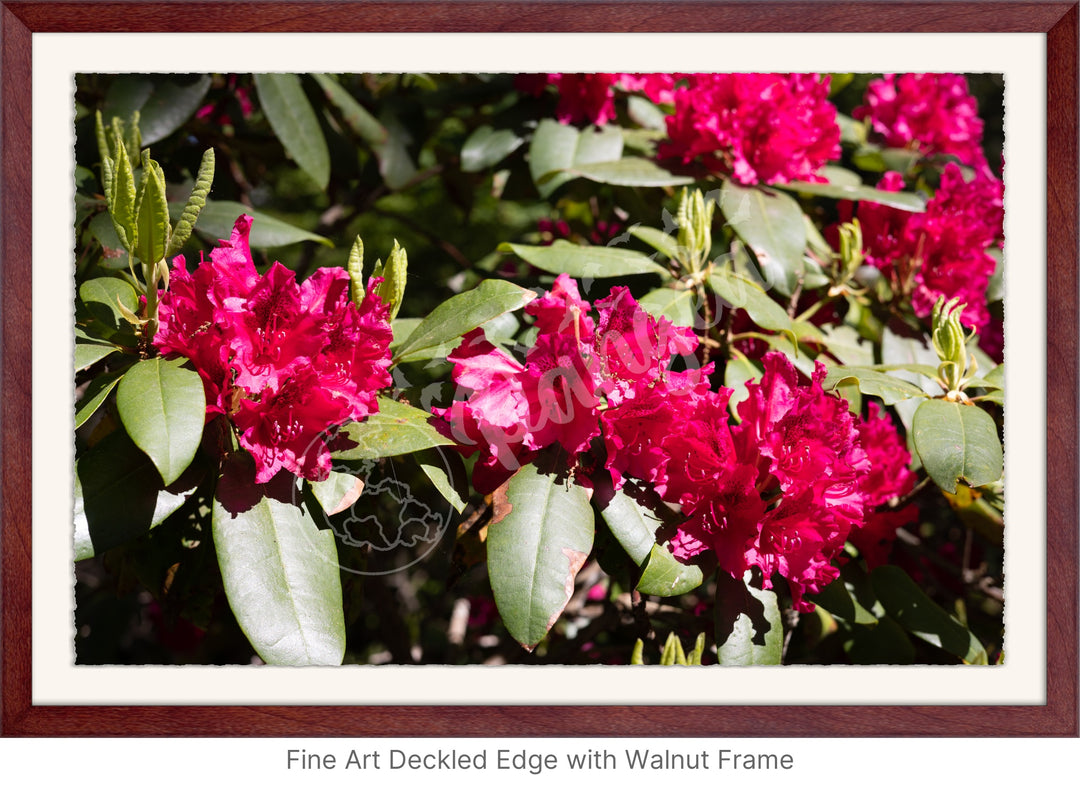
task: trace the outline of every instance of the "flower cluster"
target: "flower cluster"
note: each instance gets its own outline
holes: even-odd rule
[[[956,74],[913,73],[900,75],[888,74],[881,79],[870,82],[864,98],[865,104],[853,110],[853,118],[869,120],[873,133],[887,146],[904,148],[913,146],[925,155],[943,154],[956,156],[961,162],[980,169],[987,165],[981,145],[983,122],[978,115],[977,101],[969,94],[966,78]]]
[[[329,451],[320,436],[328,429],[377,412],[376,391],[390,384],[388,347],[392,337],[386,305],[369,289],[359,308],[349,300],[349,276],[341,269],[320,268],[302,284],[297,284],[294,273],[276,261],[261,277],[254,267],[248,241],[252,218],[244,214],[236,222],[229,241],[224,240],[189,274],[182,256],[174,258],[169,289],[160,295],[160,327],[154,342],[163,356],[187,356],[203,379],[209,416],[224,415],[233,423],[240,445],[254,456],[257,483],[266,483],[283,469],[310,480],[323,480],[330,470]]]
[[[951,162],[943,170],[940,186],[923,213],[914,213],[869,202],[860,203],[856,215],[862,227],[867,262],[886,274],[897,293],[910,294],[915,314],[928,318],[939,297],[959,298],[967,305],[961,320],[967,325],[981,331],[989,325],[985,293],[996,264],[987,249],[1001,239],[1003,231],[1003,184],[985,171],[978,172],[970,181],[966,181],[960,168]],[[891,171],[884,176],[877,188],[888,191],[903,189],[903,177]],[[851,206],[842,206],[842,219],[850,218]]]
[[[650,485],[662,499],[679,507],[685,520],[670,543],[674,555],[685,562],[708,550],[723,570],[738,578],[751,566],[787,579],[797,608],[811,610],[803,595],[818,591],[838,574],[832,563],[850,537],[873,563],[880,562],[897,526],[913,518],[910,511],[877,515],[876,509],[911,489],[910,458],[887,417],[872,411],[866,422],[848,412],[847,402],[822,390],[825,368],[819,364],[809,385],[803,385],[786,355],[767,353],[761,382],[747,384],[749,396],[738,408],[741,423],[731,426],[728,409],[730,389],[710,390],[711,366],[672,371],[674,359],[693,360],[698,341],[691,330],[651,316],[620,286],[595,304],[597,318],[594,322],[572,279],[561,274],[551,291],[525,308],[534,317],[538,333],[522,364],[474,330],[449,358],[455,364],[453,378],[466,397],[435,413],[448,419],[454,438],[469,453],[481,453],[473,471],[476,489],[490,492],[549,445],[561,446],[571,467],[584,454],[600,455],[617,489],[631,478]],[[872,452],[863,441],[871,437],[876,447]]]
[[[824,164],[840,155],[840,132],[836,119],[836,108],[828,100],[828,78],[822,79],[813,74],[688,74],[685,83],[676,88],[674,95],[675,112],[667,118],[668,140],[658,148],[660,156],[690,162],[699,158],[711,171],[731,176],[741,184],[782,183],[794,180],[821,181],[817,173]]]
[[[549,84],[555,88],[559,96],[559,102],[556,109],[556,119],[564,124],[588,123],[602,125],[614,119],[616,115],[614,102],[616,89],[631,93],[642,93],[656,103],[672,103],[677,75],[659,73],[653,74],[564,73],[520,74],[515,82],[519,89],[532,95],[540,95]]]

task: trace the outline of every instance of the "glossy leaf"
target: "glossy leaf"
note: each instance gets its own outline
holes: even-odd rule
[[[385,144],[389,136],[388,130],[338,82],[330,75],[317,73],[312,75],[323,91],[327,99],[341,111],[344,120],[352,132],[371,145]]]
[[[550,246],[536,246],[505,243],[498,247],[501,252],[515,254],[534,266],[555,274],[565,273],[576,278],[609,278],[640,274],[657,274],[666,280],[671,278],[669,271],[642,253],[619,247],[577,245],[565,240],[557,240]]]
[[[75,560],[79,561],[126,543],[143,535],[178,509],[195,490],[205,472],[194,467],[171,487],[163,488],[161,477],[148,457],[136,447],[123,431],[115,431],[75,462],[74,544]]]
[[[621,546],[640,569],[640,575],[635,588],[644,594],[660,596],[677,596],[692,590],[701,584],[703,577],[700,567],[679,563],[666,548],[656,542],[656,530],[661,524],[661,520],[625,492],[616,491],[601,512],[605,522]]]
[[[74,348],[74,371],[80,371],[85,369],[118,350],[115,346],[95,343],[81,343],[77,341]]]
[[[506,495],[510,512],[488,526],[487,559],[490,582],[499,613],[508,631],[524,647],[531,650],[544,638],[562,612],[574,591],[575,577],[591,551],[594,534],[593,512],[586,489],[539,472],[534,465],[526,465],[509,480]]]
[[[213,536],[225,591],[232,612],[254,649],[267,664],[292,666],[339,665],[344,657],[345,639],[342,592],[334,532],[318,530],[311,517],[297,505],[265,497],[246,510],[234,514],[218,499],[213,506]]]
[[[519,309],[535,299],[535,293],[507,281],[496,279],[486,279],[473,289],[450,298],[438,306],[426,317],[397,349],[395,356],[396,362],[422,358],[425,351],[437,348],[466,334],[477,327],[503,314]]]
[[[926,641],[960,658],[967,664],[986,665],[988,661],[986,652],[980,641],[963,625],[939,606],[899,567],[887,565],[874,569],[870,576],[873,587],[886,612],[903,628]]]
[[[731,307],[744,309],[756,325],[765,329],[785,333],[793,343],[797,340],[794,326],[786,311],[778,304],[756,283],[726,268],[714,269],[707,281],[712,291]]]
[[[547,198],[561,185],[575,177],[566,170],[598,162],[607,162],[619,159],[622,153],[623,143],[622,135],[615,129],[589,129],[582,131],[551,119],[545,119],[540,122],[530,144],[529,157],[530,172],[541,196]]]
[[[123,371],[105,373],[90,382],[80,400],[76,405],[74,425],[76,429],[83,425],[96,411],[108,396],[123,375]]]
[[[822,385],[827,390],[852,384],[856,385],[861,393],[879,397],[888,406],[903,400],[920,397],[926,397],[926,393],[917,386],[884,372],[865,367],[853,366],[831,366]]]
[[[751,572],[747,573],[746,580],[737,580],[721,570],[717,576],[716,609],[716,635],[718,659],[721,665],[739,666],[762,665],[780,665],[782,652],[783,631],[777,597],[774,591],[759,589],[749,583]]]
[[[119,305],[133,313],[138,310],[138,297],[133,287],[126,281],[116,277],[104,277],[88,280],[79,286],[79,296],[92,316],[110,330],[117,331],[125,329],[129,326],[120,309]]]
[[[791,295],[797,286],[800,275],[804,270],[803,253],[807,245],[807,236],[799,206],[791,197],[781,192],[770,191],[757,187],[744,187],[726,179],[721,189],[719,206],[727,222],[738,236],[753,252],[769,284],[785,296]]]
[[[440,433],[432,423],[432,416],[425,411],[386,397],[378,397],[379,412],[369,416],[364,421],[351,423],[342,428],[339,436],[348,447],[332,451],[332,458],[339,460],[352,460],[375,459],[410,453],[437,446],[453,444],[453,440]]]
[[[211,86],[211,76],[202,74],[195,81],[184,84],[172,80],[155,85],[153,91],[140,109],[139,126],[142,146],[149,146],[167,137],[180,128],[198,110]]]
[[[644,225],[636,224],[629,229],[630,234],[644,242],[671,260],[679,260],[679,248],[677,239],[664,231]]]
[[[673,174],[657,165],[653,161],[639,157],[625,157],[618,160],[592,163],[576,164],[564,172],[573,176],[583,177],[594,182],[618,186],[649,187],[673,186],[691,184],[694,180],[689,177]]]
[[[137,362],[126,374],[117,389],[117,405],[122,423],[135,444],[151,458],[167,486],[175,481],[191,463],[202,437],[206,406],[202,379],[198,373],[184,366],[185,359],[167,361],[157,357]]]
[[[955,493],[957,481],[962,479],[971,486],[979,486],[995,482],[1002,476],[1003,453],[996,426],[992,418],[979,407],[937,399],[922,403],[914,414],[912,429],[915,447],[926,471],[938,486],[950,493]]]
[[[362,494],[364,486],[363,480],[350,473],[331,470],[327,478],[321,481],[312,481],[307,484],[326,515],[334,515],[351,507]]]
[[[926,203],[924,198],[914,193],[904,192],[893,192],[876,189],[867,185],[835,182],[827,183],[815,183],[796,181],[774,186],[785,190],[840,200],[865,201],[916,213],[925,211]]]
[[[287,152],[321,189],[325,190],[329,182],[330,168],[330,157],[325,138],[314,111],[304,92],[299,76],[295,74],[266,73],[253,75],[260,104],[274,132]]]
[[[699,302],[696,292],[692,289],[663,287],[647,293],[638,301],[640,306],[655,317],[667,317],[674,325],[682,327],[694,327],[697,317],[697,309]]]
[[[236,202],[230,201],[207,201],[199,216],[198,231],[210,238],[229,240],[234,223],[240,215],[247,214],[253,218],[249,241],[251,247],[265,249],[281,247],[305,241],[313,241],[331,248],[334,244],[328,239]],[[182,207],[179,203],[170,205],[170,209],[177,217],[181,217]]]
[[[524,139],[515,134],[512,130],[504,129],[497,130],[485,125],[476,129],[464,143],[461,153],[461,169],[465,172],[479,172],[497,164],[516,150],[524,143]]]

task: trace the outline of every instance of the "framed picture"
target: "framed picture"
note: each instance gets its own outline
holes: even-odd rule
[[[829,3],[322,3],[208,4],[3,2],[3,217],[2,591],[3,734],[36,735],[304,735],[1067,736],[1076,734],[1077,5],[1044,3]],[[391,614],[398,585],[436,549],[461,585],[411,626]],[[933,245],[959,244],[933,223],[958,223],[978,190],[996,191],[997,219],[968,222],[981,275],[933,273]],[[790,108],[783,124],[762,121],[768,158],[738,149],[738,122],[693,116],[726,92]],[[93,618],[100,574],[138,579],[149,565],[162,603]],[[905,90],[951,97],[952,127],[933,142],[901,130],[922,122],[889,104]],[[491,256],[436,225],[458,190],[489,214]],[[429,528],[388,538],[373,498],[390,491]],[[414,147],[408,118],[428,102],[450,107],[436,135]],[[1004,106],[996,131],[975,124],[969,91]],[[587,351],[545,380],[540,357],[561,344]],[[152,523],[173,549],[116,552]],[[76,448],[71,447],[70,313],[76,317]],[[935,536],[909,508],[946,511],[956,531]],[[346,583],[323,590],[309,564],[313,547]],[[791,211],[801,231],[789,268],[777,221]],[[654,375],[648,431],[617,422],[645,408],[640,383]],[[426,620],[440,635],[429,655],[402,636]],[[47,263],[71,258],[73,226],[78,275],[59,286]],[[199,608],[227,614],[214,648]],[[973,599],[920,576],[937,564]],[[923,566],[881,554],[897,535]],[[982,314],[948,299],[997,292]],[[267,190],[293,196],[292,209],[263,212]],[[745,488],[716,495],[708,464]],[[800,131],[828,108],[830,139]],[[71,564],[107,552],[110,561],[71,578]],[[189,652],[169,622],[198,631],[199,649]],[[820,415],[781,424],[778,391],[790,409]],[[190,147],[164,142],[191,118]],[[999,555],[974,561],[988,532]],[[149,619],[154,640],[138,645],[138,620]],[[212,306],[193,284],[214,277]],[[707,461],[716,449],[756,461]],[[154,104],[186,110],[174,125]],[[429,178],[446,194],[416,198]],[[273,318],[290,299],[304,310]],[[930,77],[904,84],[894,71]],[[300,626],[281,628],[282,607]]]

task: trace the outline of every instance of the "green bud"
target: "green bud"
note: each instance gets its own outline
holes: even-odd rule
[[[352,302],[359,308],[365,294],[362,271],[363,265],[364,246],[361,238],[358,234],[351,250],[347,262],[347,269],[350,279],[350,293]]]
[[[854,219],[851,223],[842,223],[839,230],[840,236],[840,265],[839,279],[842,284],[851,279],[864,261],[863,246],[863,239],[858,219]]]
[[[711,228],[715,206],[711,201],[707,202],[700,190],[689,191],[684,187],[676,215],[676,222],[678,226],[677,240],[683,269],[689,273],[698,272],[708,257],[712,247]]]
[[[936,303],[932,312],[932,340],[933,346],[941,362],[939,366],[939,377],[943,386],[950,393],[957,393],[962,389],[968,370],[968,357],[965,333],[959,319],[966,305],[960,304],[957,297],[946,302],[943,296]]]

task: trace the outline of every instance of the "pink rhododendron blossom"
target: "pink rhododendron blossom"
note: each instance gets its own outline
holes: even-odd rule
[[[969,94],[966,80],[963,75],[914,73],[901,75],[887,74],[882,79],[870,81],[865,95],[864,104],[853,111],[853,117],[859,120],[868,119],[874,136],[889,147],[904,148],[912,147],[927,155],[948,154],[956,156],[965,164],[981,169],[987,165],[981,145],[983,122],[978,115],[977,101]]]
[[[658,147],[659,156],[688,163],[699,158],[712,171],[731,176],[740,184],[783,183],[794,180],[824,181],[817,173],[823,165],[840,154],[840,132],[836,120],[836,108],[828,100],[828,80],[813,74],[687,74],[687,84],[677,87],[674,96],[675,112],[667,118],[668,141]]]
[[[978,173],[968,182],[956,163],[949,163],[943,171],[940,186],[923,213],[914,213],[870,202],[861,202],[855,215],[862,226],[866,261],[886,274],[895,293],[910,294],[914,312],[921,317],[929,317],[938,298],[958,298],[967,305],[961,319],[965,325],[981,331],[989,322],[986,300],[986,288],[997,264],[987,250],[1003,236],[1003,184],[986,171]],[[896,191],[903,187],[902,176],[888,172],[877,187],[881,190]],[[850,219],[851,205],[841,205],[841,220]]]
[[[556,119],[563,124],[587,123],[601,126],[615,118],[615,88],[631,93],[642,93],[655,103],[668,104],[673,103],[675,83],[679,76],[674,74],[549,73],[545,74],[521,74],[515,80],[515,85],[522,92],[538,96],[551,84],[560,96],[556,111]]]
[[[245,215],[238,218],[229,241],[224,241],[189,274],[182,255],[173,260],[170,290],[160,293],[159,330],[154,341],[163,357],[188,357],[204,380],[208,416],[227,415],[236,430],[240,445],[255,457],[255,482],[263,485],[283,469],[312,480],[324,479],[330,470],[329,452],[321,437],[326,430],[377,412],[376,391],[390,384],[388,347],[392,338],[388,308],[370,289],[358,309],[349,299],[349,275],[342,269],[319,269],[301,286],[292,272],[276,261],[262,277],[256,272],[247,241],[252,219]]]

